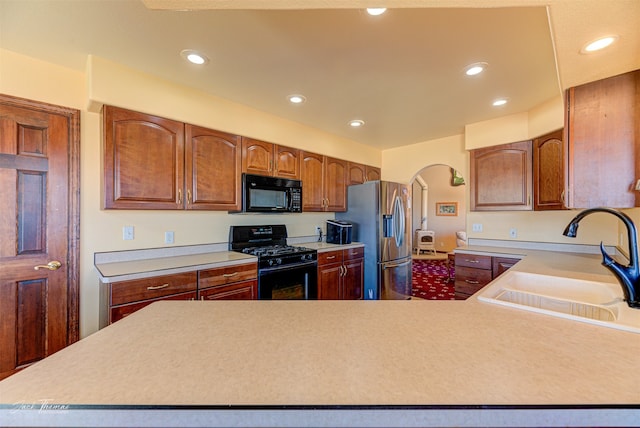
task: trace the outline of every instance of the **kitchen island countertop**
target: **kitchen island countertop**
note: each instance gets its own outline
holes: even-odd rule
[[[46,401],[67,406],[81,405],[138,406],[148,410],[152,406],[204,406],[201,410],[233,412],[235,424],[251,424],[251,410],[286,410],[279,421],[294,419],[293,426],[319,422],[311,416],[333,417],[327,410],[343,411],[341,422],[355,416],[359,424],[433,425],[462,424],[470,417],[485,425],[507,420],[510,425],[540,423],[549,422],[547,413],[537,414],[534,410],[565,411],[552,417],[566,424],[604,423],[598,414],[634,425],[640,415],[640,388],[636,374],[640,361],[640,335],[479,302],[474,296],[466,301],[162,301],[151,305],[0,382],[0,401],[7,416],[20,418],[19,404]],[[542,269],[571,276],[604,276],[594,255],[530,254],[512,269]],[[522,407],[529,409],[529,415],[512,412]],[[420,421],[412,411],[427,411]],[[393,412],[393,420],[375,410]],[[581,408],[589,419],[579,419]]]

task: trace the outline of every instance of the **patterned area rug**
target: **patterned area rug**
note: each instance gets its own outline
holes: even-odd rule
[[[455,300],[455,296],[453,276],[455,269],[451,268],[451,282],[447,273],[447,264],[446,260],[417,260],[413,259],[412,286],[412,296],[429,300]]]

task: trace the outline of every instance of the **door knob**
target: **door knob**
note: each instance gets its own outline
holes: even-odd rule
[[[53,271],[59,269],[61,266],[61,262],[57,261],[52,261],[44,265],[39,265],[34,267],[34,270],[38,270],[41,268],[45,268]]]

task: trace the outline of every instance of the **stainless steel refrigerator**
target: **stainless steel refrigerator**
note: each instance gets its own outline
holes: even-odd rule
[[[348,186],[347,212],[336,214],[336,219],[348,221],[353,224],[352,240],[364,243],[364,299],[409,299],[411,295],[411,280],[412,270],[410,232],[411,224],[411,187],[403,184],[383,181],[371,181],[363,184]]]

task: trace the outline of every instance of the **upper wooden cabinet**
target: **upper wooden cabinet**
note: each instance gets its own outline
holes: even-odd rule
[[[182,196],[184,184],[184,123],[109,106],[104,106],[104,207],[126,209],[183,209]]]
[[[274,176],[296,179],[300,179],[301,155],[299,150],[246,137],[242,137],[242,172],[259,175]]]
[[[368,181],[380,180],[380,169],[375,167],[353,162],[348,162],[347,171],[347,185],[361,184]]]
[[[302,152],[302,162],[301,175],[303,186],[303,211],[330,211],[335,212],[346,211],[346,194],[347,162],[343,160],[333,158],[309,152]]]
[[[640,144],[640,70],[627,73],[568,89],[567,93],[568,109],[567,121],[569,181],[568,205],[573,208],[587,208],[601,206],[622,208],[640,206],[638,193],[635,189],[640,178],[640,154],[638,148]]]
[[[565,160],[566,146],[563,140],[563,131],[562,129],[537,138],[533,140],[533,162],[534,210],[558,210],[565,209],[565,196],[566,175]]]
[[[185,128],[186,132],[185,168],[186,172],[186,209],[213,210],[225,210],[232,211],[241,209],[241,193],[240,170],[241,166],[240,145],[240,137],[238,136],[187,124]]]
[[[470,202],[472,211],[517,210],[532,210],[531,196],[532,192],[532,140],[471,150],[470,161]]]
[[[240,183],[241,151],[240,137],[167,119],[110,106],[104,106],[104,207],[115,209],[175,209],[239,210],[241,203]]]

